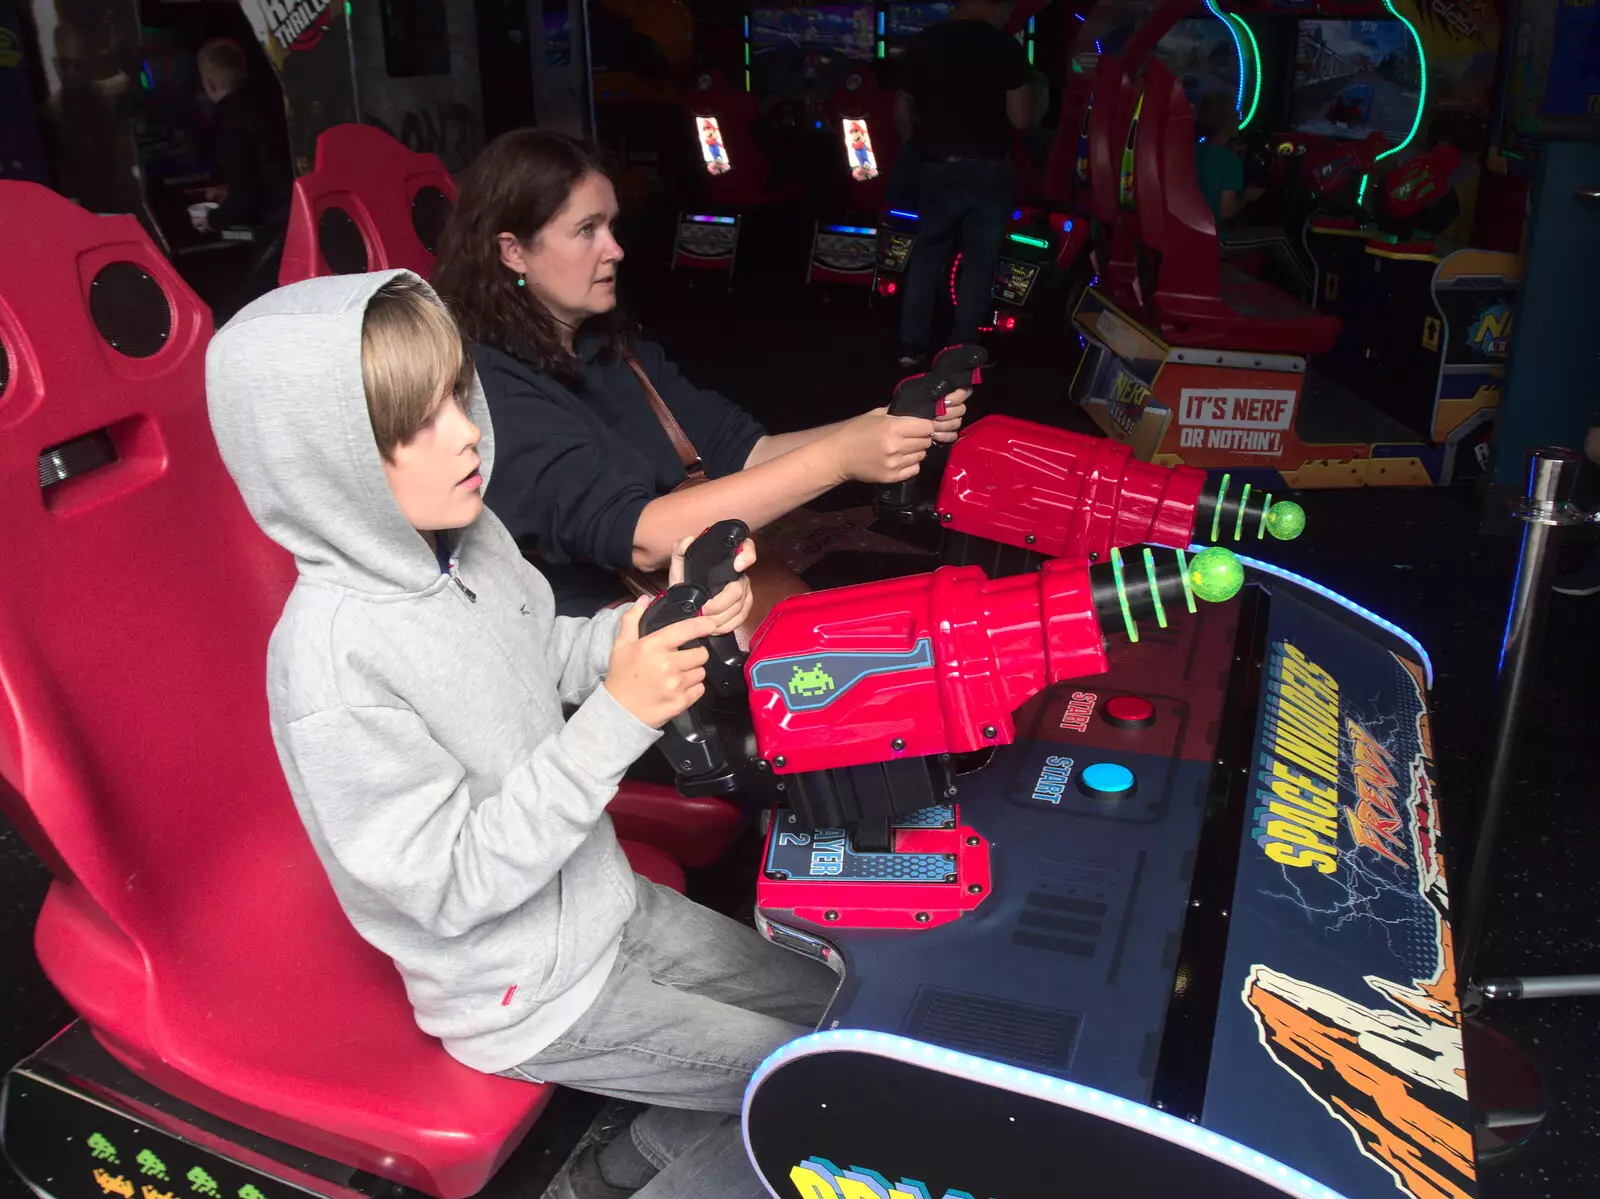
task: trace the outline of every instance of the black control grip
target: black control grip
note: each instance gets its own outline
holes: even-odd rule
[[[954,385],[953,389],[970,388],[982,382],[981,367],[988,364],[990,357],[985,347],[972,343],[964,343],[947,347],[934,358],[928,373],[950,379]]]
[[[895,389],[888,408],[889,415],[917,417],[929,420],[937,419],[943,415],[943,399],[958,386],[947,377],[933,372],[910,376],[901,380]]]
[[[694,706],[670,720],[662,731],[663,735],[658,747],[671,764],[676,774],[692,777],[710,773],[725,766],[726,758],[717,729]],[[649,605],[640,623],[640,635],[646,636],[671,625],[695,617],[710,597],[705,590],[696,584],[686,582],[672,586]],[[688,642],[686,648],[701,643]]]
[[[733,563],[740,547],[751,534],[748,525],[736,518],[717,522],[696,538],[685,554],[685,582],[699,586],[710,599],[739,577]],[[708,691],[723,699],[745,694],[747,689],[744,671],[746,656],[733,633],[707,638],[709,657],[706,668]]]
[[[943,400],[956,386],[944,376],[927,373],[912,376],[902,380],[896,387],[888,409],[889,415],[916,417],[929,420],[935,420],[944,413]],[[901,513],[909,520],[916,498],[918,481],[914,478],[887,485],[879,492],[876,501],[878,508]]]

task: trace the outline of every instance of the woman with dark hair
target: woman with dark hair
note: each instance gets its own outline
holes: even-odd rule
[[[665,568],[676,543],[722,519],[737,517],[758,529],[844,482],[891,483],[914,476],[931,442],[955,439],[968,394],[954,393],[940,422],[889,416],[881,408],[833,425],[773,436],[734,403],[685,379],[659,346],[636,337],[617,309],[616,269],[624,253],[612,234],[618,203],[602,163],[587,146],[561,134],[524,128],[501,136],[488,146],[462,177],[459,200],[442,238],[434,282],[477,347],[477,369],[489,402],[497,444],[497,470],[485,500],[527,551],[537,555],[563,614],[583,615],[626,593],[617,573]],[[668,427],[676,421],[709,481],[686,489],[685,448]]]

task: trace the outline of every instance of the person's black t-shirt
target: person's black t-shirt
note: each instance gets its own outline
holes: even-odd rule
[[[252,77],[216,103],[215,146],[221,181],[229,187],[226,198],[210,217],[211,227],[218,230],[236,225],[271,230],[287,223],[294,178],[281,92],[275,84],[260,83]]]
[[[997,159],[1009,158],[1012,132],[1006,113],[1005,94],[1028,83],[1029,69],[1024,49],[1014,38],[986,21],[954,18],[926,28],[910,42],[904,62],[901,88],[911,94],[915,105],[915,137],[919,153],[925,160],[953,157]]]

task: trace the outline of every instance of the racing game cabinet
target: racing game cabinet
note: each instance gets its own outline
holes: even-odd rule
[[[772,162],[753,132],[759,113],[755,97],[730,86],[720,71],[707,69],[696,77],[685,100],[691,132],[698,146],[694,157],[701,163],[695,209],[678,214],[671,268],[733,274],[744,219],[750,210],[798,201],[804,190],[798,182],[772,189]]]
[[[6,1078],[0,1141],[35,1193],[60,1199],[163,1199],[180,1191],[206,1198],[285,1199],[297,1193],[350,1196],[359,1185],[395,1185],[444,1199],[477,1193],[542,1112],[552,1088],[481,1074],[457,1063],[417,1027],[394,965],[355,933],[340,907],[292,805],[270,736],[264,676],[267,640],[296,574],[292,560],[259,532],[219,458],[207,418],[203,364],[212,318],[131,217],[95,217],[39,185],[0,182],[0,364],[0,549],[26,571],[0,594],[0,807],[54,876],[34,936],[43,971],[82,1019]],[[695,837],[696,804],[656,787],[630,801],[653,817],[615,820],[621,833],[678,823],[678,839],[713,857],[734,824],[717,816]],[[633,848],[634,868],[681,888],[683,859],[648,844]]]
[[[1133,139],[1134,194],[1140,287],[1165,339],[1186,346],[1308,355],[1330,350],[1341,328],[1337,318],[1318,313],[1277,288],[1221,262],[1215,220],[1200,191],[1194,169],[1195,130],[1192,111],[1178,79],[1154,57],[1145,63],[1141,111]]]
[[[894,95],[879,88],[870,69],[850,71],[827,102],[828,136],[836,142],[839,186],[832,190],[840,197],[833,220],[816,219],[806,280],[872,289],[874,284],[880,227],[886,213],[889,180],[893,177],[900,147],[894,120]]]

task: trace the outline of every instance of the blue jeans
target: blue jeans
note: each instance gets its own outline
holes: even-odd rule
[[[925,352],[935,348],[933,318],[940,288],[944,287],[956,251],[960,251],[962,263],[957,285],[954,326],[948,344],[973,341],[990,307],[991,293],[1012,192],[1012,167],[1008,160],[925,161],[919,171],[919,222],[907,272],[900,337],[905,348]]]
[[[637,910],[624,927],[618,961],[594,1005],[566,1032],[524,1065],[504,1072],[509,1077],[568,1085],[593,1093],[652,1105],[633,1120],[630,1130],[641,1188],[634,1199],[768,1199],[744,1151],[739,1113],[747,1083],[755,1069],[777,1048],[816,1029],[839,981],[827,966],[767,943],[757,932],[639,877]]]

